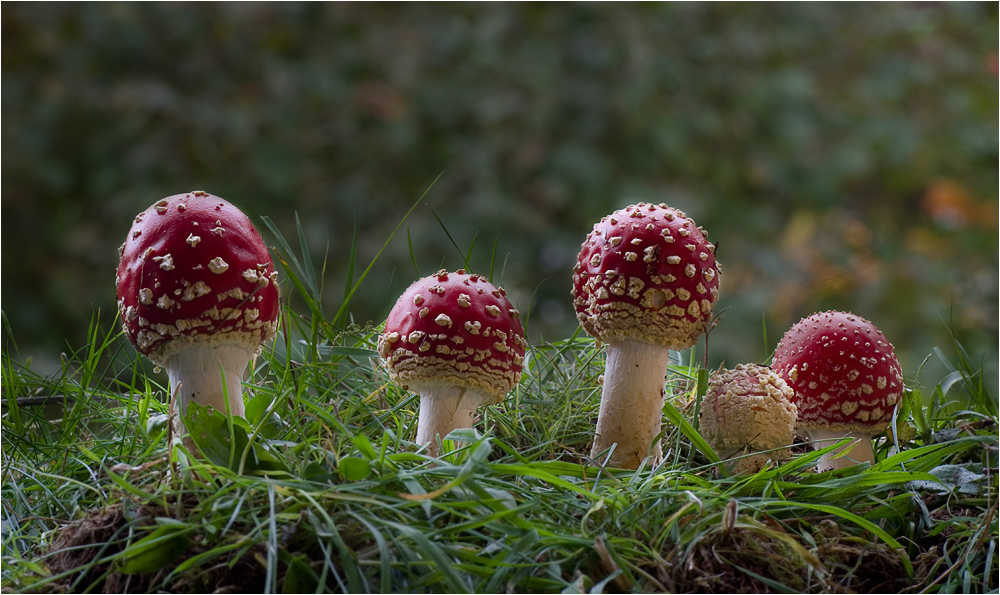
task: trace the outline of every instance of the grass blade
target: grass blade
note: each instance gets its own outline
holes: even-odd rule
[[[355,269],[357,254],[358,230],[357,225],[357,212],[355,209],[351,246],[347,264],[347,269],[345,277],[344,293],[342,301],[342,305],[333,323],[337,328],[342,328],[346,327],[346,319],[350,300],[353,294],[352,285],[354,278]]]
[[[345,315],[349,301],[360,285],[364,280],[385,249],[394,237],[400,228],[412,212],[422,201],[443,173],[442,171],[414,203],[406,213],[375,256],[366,268],[347,294],[344,301],[338,311],[334,316],[334,320],[339,320]]]
[[[439,224],[439,225],[462,259],[466,271],[472,273],[471,268],[469,264],[467,255],[465,255],[452,236],[443,222],[430,205],[426,205]]]

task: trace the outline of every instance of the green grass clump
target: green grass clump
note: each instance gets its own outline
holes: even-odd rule
[[[878,464],[822,473],[811,470],[820,453],[799,444],[791,459],[750,476],[732,476],[696,432],[696,416],[708,371],[678,362],[668,370],[662,465],[635,471],[609,470],[588,456],[599,402],[604,353],[592,340],[578,336],[530,348],[523,380],[502,404],[482,410],[476,429],[455,431],[438,459],[427,456],[409,441],[415,433],[418,398],[390,383],[374,352],[379,328],[346,325],[345,308],[329,319],[321,312],[317,277],[298,264],[282,240],[288,300],[306,303],[306,315],[286,306],[280,338],[257,359],[247,382],[247,422],[231,424],[205,411],[196,423],[217,427],[230,440],[198,444],[207,457],[194,458],[167,443],[166,387],[137,360],[118,331],[106,331],[95,317],[86,346],[64,356],[60,374],[41,378],[20,360],[9,327],[3,357],[2,588],[14,592],[233,592],[650,592],[993,592],[997,591],[997,407],[960,345],[950,372],[927,396],[910,389],[891,429],[877,439]]]

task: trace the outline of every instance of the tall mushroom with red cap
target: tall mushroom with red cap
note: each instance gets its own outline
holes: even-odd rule
[[[420,394],[420,406],[416,442],[429,445],[427,450],[433,457],[438,454],[436,436],[444,437],[454,429],[472,427],[474,411],[480,406],[500,402],[520,379],[527,345],[517,309],[512,306],[503,289],[493,286],[485,277],[460,270],[453,273],[442,270],[412,284],[398,299],[391,311],[378,341],[378,351],[394,381]]]
[[[813,314],[803,319],[788,330],[779,343],[771,366],[794,391],[793,401],[798,409],[797,427],[820,449],[848,436],[855,438],[849,454],[836,458],[842,449],[824,455],[817,464],[820,470],[843,468],[861,462],[875,463],[871,439],[873,435],[884,430],[891,421],[904,389],[901,369],[892,346],[879,329],[862,317],[849,313],[830,311]]]
[[[714,255],[715,246],[706,239],[705,231],[679,210],[667,206],[641,203],[616,211],[596,224],[581,248],[574,271],[573,297],[577,317],[586,332],[609,345],[596,436],[591,455],[595,457],[617,443],[609,465],[635,469],[649,455],[656,461],[662,456],[659,443],[653,443],[661,427],[664,380],[670,349],[681,351],[694,345],[706,329],[719,294],[720,270]]]
[[[249,219],[239,209],[223,199],[199,190],[164,198],[137,215],[121,249],[116,279],[118,305],[125,332],[138,351],[158,366],[165,368],[179,409],[174,421],[177,434],[184,434],[183,420],[191,401],[223,411],[228,411],[237,416],[245,415],[240,380],[249,361],[275,333],[279,302],[274,265],[263,240]]]

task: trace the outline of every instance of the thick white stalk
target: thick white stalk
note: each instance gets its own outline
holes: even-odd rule
[[[636,469],[647,456],[651,456],[653,465],[663,456],[659,442],[653,444],[654,438],[660,433],[663,402],[664,377],[669,360],[669,349],[640,342],[630,341],[608,343],[608,353],[595,440],[590,455],[595,458],[616,443],[615,451],[607,464],[612,467]]]
[[[225,398],[228,393],[229,411],[233,416],[244,417],[244,404],[241,383],[244,372],[253,352],[245,347],[229,344],[213,346],[195,346],[175,354],[168,359],[166,366],[171,391],[175,394],[177,410],[174,420],[174,432],[181,437],[186,433],[183,420],[187,413],[188,405],[193,402],[212,407],[224,413],[227,411]]]
[[[821,472],[833,469],[843,469],[860,463],[867,462],[871,464],[875,464],[875,457],[872,446],[871,435],[863,433],[842,430],[834,431],[819,429],[807,429],[803,431],[813,443],[813,449],[817,450],[834,444],[849,436],[856,440],[843,447],[834,450],[822,456],[817,463],[817,470]],[[846,450],[850,450],[847,454],[838,458],[832,458]]]
[[[456,428],[472,428],[475,410],[487,401],[487,396],[477,391],[457,386],[424,384],[408,387],[420,394],[420,406],[416,442],[421,445],[428,444],[428,453],[432,456],[438,456],[438,435],[442,439]]]

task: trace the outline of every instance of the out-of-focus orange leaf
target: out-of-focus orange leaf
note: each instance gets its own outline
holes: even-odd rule
[[[826,263],[817,263],[819,269],[811,281],[811,291],[816,294],[822,296],[841,293],[850,288],[853,283],[853,275],[842,267],[834,264]]]
[[[944,258],[948,255],[948,244],[932,230],[925,228],[914,228],[907,233],[906,244],[909,250],[923,255],[936,260]]]
[[[953,179],[942,178],[932,181],[924,194],[921,204],[922,211],[939,227],[949,230],[962,229],[973,223],[996,225],[995,216],[991,223],[982,221],[981,216],[986,215],[990,205],[982,205],[975,200],[965,186]]]
[[[817,217],[812,211],[806,210],[797,210],[789,220],[782,235],[782,247],[785,252],[790,255],[798,253],[805,247],[811,243],[816,233],[817,225]]]
[[[1000,209],[996,202],[990,202],[988,203],[980,203],[978,209],[979,213],[976,219],[980,226],[987,228],[996,228],[1000,222]]]
[[[853,218],[845,218],[840,228],[841,235],[847,244],[853,249],[867,252],[872,245],[874,240],[874,235],[870,229],[863,221]]]
[[[855,256],[852,260],[853,273],[859,285],[863,285],[875,282],[882,274],[883,266],[879,259],[870,253],[863,253]]]

